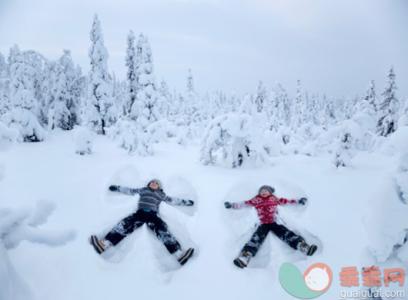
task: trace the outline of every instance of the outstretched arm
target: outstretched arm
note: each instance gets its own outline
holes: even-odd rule
[[[225,208],[230,209],[239,209],[245,207],[252,206],[252,203],[253,199],[250,199],[250,200],[239,202],[225,202],[224,204]]]
[[[124,187],[117,185],[111,185],[110,187],[109,185],[109,190],[113,192],[124,193],[122,194],[130,195],[134,195],[140,193],[141,188],[134,188]]]
[[[194,201],[192,200],[185,199],[174,197],[165,196],[164,201],[169,204],[171,205],[178,206],[192,206],[194,205]]]
[[[305,205],[307,201],[307,200],[308,199],[303,197],[298,200],[282,198],[279,198],[279,203],[280,205],[295,204]]]

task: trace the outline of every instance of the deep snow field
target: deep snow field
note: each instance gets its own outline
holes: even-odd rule
[[[175,143],[155,145],[155,155],[150,157],[130,156],[105,137],[96,137],[93,155],[82,156],[76,155],[72,132],[56,132],[51,135],[46,142],[14,145],[0,152],[0,207],[33,207],[39,199],[56,203],[56,210],[42,227],[46,230],[75,230],[76,238],[62,247],[50,247],[34,243],[24,242],[7,252],[15,269],[28,286],[36,300],[129,299],[243,299],[294,299],[281,288],[278,279],[278,271],[281,263],[293,262],[303,271],[314,262],[324,262],[332,268],[334,277],[331,289],[318,299],[339,299],[341,290],[338,274],[342,267],[375,265],[407,268],[407,249],[389,258],[390,251],[404,229],[408,227],[408,206],[399,201],[393,181],[395,162],[393,158],[376,154],[361,154],[354,158],[354,168],[335,169],[329,157],[313,158],[300,155],[275,157],[269,165],[259,168],[230,169],[200,165],[198,146],[181,146]],[[88,236],[93,233],[102,234],[137,207],[137,198],[108,192],[108,184],[119,184],[136,187],[144,185],[150,177],[162,178],[167,195],[193,199],[197,205],[191,209],[161,205],[161,215],[184,247],[194,246],[197,254],[182,268],[178,268],[174,259],[144,226],[103,257],[97,255],[88,243]],[[308,197],[310,203],[305,207],[285,207],[280,209],[280,219],[292,229],[301,232],[308,240],[321,246],[317,254],[309,259],[295,252],[270,234],[258,255],[244,271],[237,268],[231,262],[251,234],[257,221],[254,209],[224,210],[223,201],[242,201],[254,196],[258,186],[268,184],[275,186],[278,196],[291,198]]]

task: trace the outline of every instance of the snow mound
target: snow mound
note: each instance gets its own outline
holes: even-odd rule
[[[381,150],[386,154],[391,155],[397,154],[406,153],[408,148],[408,126],[402,126],[389,137],[384,143]]]
[[[28,300],[33,298],[27,284],[24,281],[18,274],[16,270],[12,264],[8,255],[7,250],[18,246],[24,240],[34,243],[40,243],[49,246],[59,246],[64,245],[75,237],[75,232],[71,231],[49,231],[38,227],[46,222],[48,218],[55,208],[54,204],[50,202],[40,201],[34,209],[0,209],[0,299],[11,300]]]
[[[408,218],[405,217],[408,215],[408,206],[403,204],[399,199],[394,182],[390,178],[389,181],[385,180],[382,186],[377,188],[376,193],[370,200],[369,207],[363,219],[363,223],[369,239],[369,249],[376,259],[380,262],[385,262],[393,253],[395,246],[403,244],[406,233],[405,231],[408,229]]]

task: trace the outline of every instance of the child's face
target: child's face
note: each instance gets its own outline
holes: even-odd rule
[[[262,189],[260,192],[260,196],[262,197],[266,197],[271,196],[271,193],[266,189]]]
[[[158,185],[157,181],[152,181],[149,185],[149,186],[152,190],[156,190],[159,189],[159,183]]]

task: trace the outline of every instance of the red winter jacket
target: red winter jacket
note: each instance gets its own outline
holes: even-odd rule
[[[295,200],[291,200],[283,198],[279,198],[273,195],[266,197],[262,197],[258,194],[257,196],[247,201],[232,204],[232,207],[236,209],[243,207],[248,206],[254,207],[257,211],[261,224],[270,224],[276,222],[277,209],[279,205],[294,204],[298,202]]]

